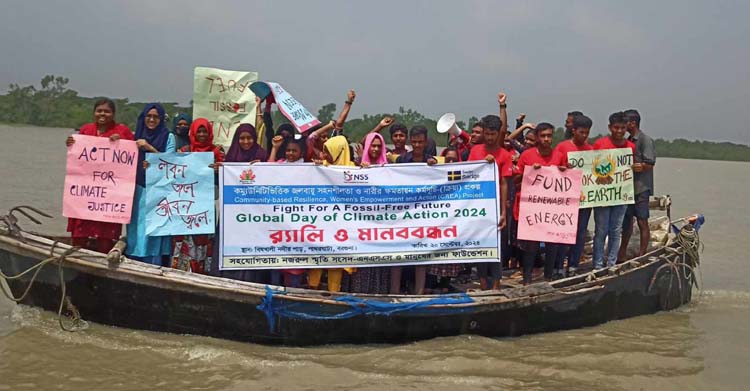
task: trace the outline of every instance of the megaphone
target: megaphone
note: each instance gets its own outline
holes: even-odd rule
[[[458,126],[456,123],[456,118],[455,114],[451,113],[447,113],[440,117],[437,123],[437,133],[445,133],[447,132],[451,135],[456,137],[460,135],[462,130]]]

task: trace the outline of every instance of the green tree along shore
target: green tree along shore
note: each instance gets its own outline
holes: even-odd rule
[[[69,80],[64,77],[49,75],[42,79],[40,89],[32,85],[22,87],[17,84],[11,84],[6,95],[0,95],[0,123],[21,124],[40,126],[77,128],[84,124],[92,121],[93,104],[96,98],[82,97],[75,91],[67,87]],[[656,146],[659,157],[736,161],[750,161],[750,146],[725,142],[693,141],[682,139],[669,140],[655,138]],[[409,127],[419,124],[427,127],[438,145],[445,145],[447,136],[436,133],[436,120],[429,118],[414,110],[400,107],[397,113],[365,114],[360,118],[350,118],[345,125],[346,133],[351,140],[359,140],[385,116],[390,116]],[[137,118],[146,102],[131,102],[126,98],[114,100],[117,106],[116,120],[134,129]],[[329,103],[319,109],[318,118],[324,122],[336,118],[338,112],[335,103]],[[182,107],[173,102],[161,102],[170,117],[178,113],[192,113],[192,107]],[[288,122],[279,111],[273,111],[274,125]],[[465,121],[459,121],[459,126],[465,130],[478,119],[473,117]],[[555,135],[556,140],[562,139],[562,129],[558,128]]]

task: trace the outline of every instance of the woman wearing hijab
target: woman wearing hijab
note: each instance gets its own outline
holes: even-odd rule
[[[267,154],[265,150],[256,143],[257,135],[255,127],[250,124],[244,123],[239,125],[235,132],[229,148],[224,158],[224,162],[239,162],[248,163],[258,161],[265,162],[267,159]],[[265,271],[259,270],[219,271],[217,267],[216,270],[211,270],[212,274],[226,278],[250,282],[264,282]],[[215,260],[218,256],[218,234],[214,238],[214,247],[213,254]]]
[[[173,120],[173,127],[172,131],[175,136],[176,145],[176,149],[179,150],[185,146],[190,145],[189,130],[190,130],[192,121],[191,116],[181,113],[177,114]]]
[[[357,293],[386,294],[390,292],[390,267],[367,267],[358,269],[352,276],[352,291]],[[387,153],[383,136],[375,132],[371,132],[366,137],[364,143],[363,155],[361,158],[361,167],[369,167],[375,165],[383,165],[387,163]]]
[[[261,147],[257,142],[257,134],[254,126],[248,123],[244,123],[239,125],[235,132],[232,142],[225,158],[225,162],[251,162],[258,161],[265,162],[268,157],[266,150]]]
[[[122,233],[122,225],[118,223],[111,223],[79,219],[69,217],[67,231],[71,233],[73,245],[99,252],[106,253],[111,249]],[[101,98],[95,102],[93,111],[94,123],[89,123],[82,126],[79,131],[80,135],[99,137],[106,137],[113,141],[120,139],[129,140],[134,140],[133,133],[125,125],[115,123],[115,116],[116,108],[114,102],[107,98]],[[70,147],[76,140],[70,135],[66,141],[66,146]]]
[[[145,170],[144,164],[146,152],[153,153],[170,152],[175,150],[175,136],[169,132],[165,122],[165,111],[159,103],[150,103],[145,106],[137,121],[135,137],[139,150],[136,177],[136,183],[131,222],[127,227],[127,244],[126,253],[129,258],[156,265],[162,265],[162,257],[170,254],[171,236],[147,236],[145,232],[146,228]]]
[[[212,248],[214,235],[182,235],[174,237],[172,256],[172,268],[200,273],[205,273],[211,269],[213,249]],[[191,125],[188,136],[191,143],[179,149],[179,152],[214,152],[214,163],[221,163],[224,157],[220,147],[213,145],[214,138],[211,124],[204,118],[198,118]]]
[[[326,159],[323,163],[326,165],[351,166],[356,165],[351,161],[349,147],[347,139],[343,136],[336,136],[328,139],[323,146],[323,153]],[[332,268],[328,270],[328,291],[337,292],[341,292],[341,282],[344,270],[352,274],[357,269],[351,268]],[[308,273],[308,281],[310,288],[315,289],[319,288],[321,278],[323,269],[310,269]]]

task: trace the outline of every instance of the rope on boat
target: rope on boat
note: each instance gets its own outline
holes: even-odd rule
[[[651,292],[660,274],[664,271],[669,272],[669,282],[663,307],[665,309],[669,308],[669,299],[671,295],[674,284],[675,277],[677,277],[677,285],[680,296],[680,303],[685,301],[681,279],[687,280],[699,290],[699,298],[702,294],[702,274],[700,275],[701,281],[699,286],[696,276],[700,265],[700,254],[703,250],[703,243],[701,243],[697,228],[691,224],[686,224],[679,231],[675,239],[676,247],[665,247],[667,254],[661,256],[665,263],[657,269],[651,279],[647,292]]]
[[[314,313],[315,309],[320,309],[320,304],[297,303],[279,304],[274,301],[274,296],[286,294],[282,291],[275,291],[266,285],[266,294],[261,303],[257,308],[265,313],[269,323],[269,328],[272,333],[275,329],[276,315],[287,318],[310,320],[331,320],[346,319],[360,315],[369,315],[388,316],[398,313],[422,309],[434,305],[463,304],[475,302],[472,298],[465,293],[458,294],[442,295],[436,298],[422,301],[399,303],[393,303],[366,299],[350,295],[339,297],[335,301],[347,304],[351,307],[346,311],[334,314],[326,313]],[[464,308],[450,309],[441,308],[440,311],[461,312]]]
[[[66,257],[78,251],[81,248],[76,246],[69,248],[59,255],[53,254],[60,241],[55,241],[50,250],[50,256],[17,275],[11,276],[6,275],[0,269],[0,278],[8,281],[17,280],[29,273],[34,272],[29,283],[24,291],[19,297],[15,297],[9,288],[6,290],[5,285],[0,284],[0,289],[8,299],[17,303],[23,301],[26,297],[35,283],[40,272],[46,265],[57,263],[58,267],[58,273],[61,291],[60,303],[57,310],[59,324],[62,330],[72,332],[88,329],[88,323],[82,319],[78,310],[72,303],[69,296],[66,295],[66,284],[64,276],[63,262],[65,261]],[[66,326],[64,320],[63,309],[66,309],[70,313],[71,327]]]
[[[57,310],[59,324],[62,330],[72,332],[88,329],[88,323],[80,317],[80,313],[71,301],[70,297],[66,295],[67,292],[63,266],[66,257],[81,249],[77,246],[72,246],[59,255],[54,254],[60,241],[54,241],[50,249],[49,257],[32,266],[26,270],[14,276],[9,276],[0,271],[0,278],[7,282],[19,279],[33,271],[30,281],[23,293],[18,297],[14,296],[9,284],[7,290],[5,284],[0,284],[0,289],[5,297],[14,302],[19,303],[26,298],[37,279],[40,272],[46,265],[57,263],[59,280],[61,291],[60,303]],[[8,214],[0,217],[0,221],[6,225],[6,229],[2,230],[0,234],[4,233],[20,240],[25,243],[26,239],[23,235],[24,230],[17,225],[18,219],[12,213],[17,211],[38,225],[42,223],[23,209],[28,209],[44,217],[53,218],[44,212],[30,206],[23,205],[12,208]],[[69,318],[72,323],[68,328],[62,318]],[[67,310],[69,316],[63,316],[63,309]]]

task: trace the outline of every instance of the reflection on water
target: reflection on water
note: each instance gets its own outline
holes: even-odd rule
[[[746,213],[738,213],[734,205],[742,205],[750,186],[731,179],[746,176],[748,164],[736,163],[659,159],[656,172],[657,192],[673,195],[676,217],[700,211],[707,216],[707,225],[701,233],[706,246],[703,261],[705,291],[700,297],[694,293],[694,303],[678,310],[613,322],[591,328],[506,339],[491,339],[473,336],[450,337],[394,346],[329,346],[309,348],[271,347],[205,338],[128,330],[93,324],[85,332],[69,333],[60,330],[54,314],[0,300],[0,390],[47,389],[73,390],[96,389],[130,390],[134,389],[225,390],[272,389],[298,390],[381,389],[476,390],[496,389],[615,390],[651,389],[666,390],[723,390],[746,389],[745,373],[750,350],[745,325],[750,323],[750,282],[741,277],[748,275],[746,232],[750,231]],[[40,207],[59,216],[64,165],[64,138],[70,131],[35,128],[16,129],[0,126],[0,133],[13,135],[0,144],[0,157],[8,174],[0,188],[0,211],[23,202]],[[63,233],[66,221],[60,217],[40,228],[41,232]],[[29,144],[39,148],[40,159],[26,159]]]

